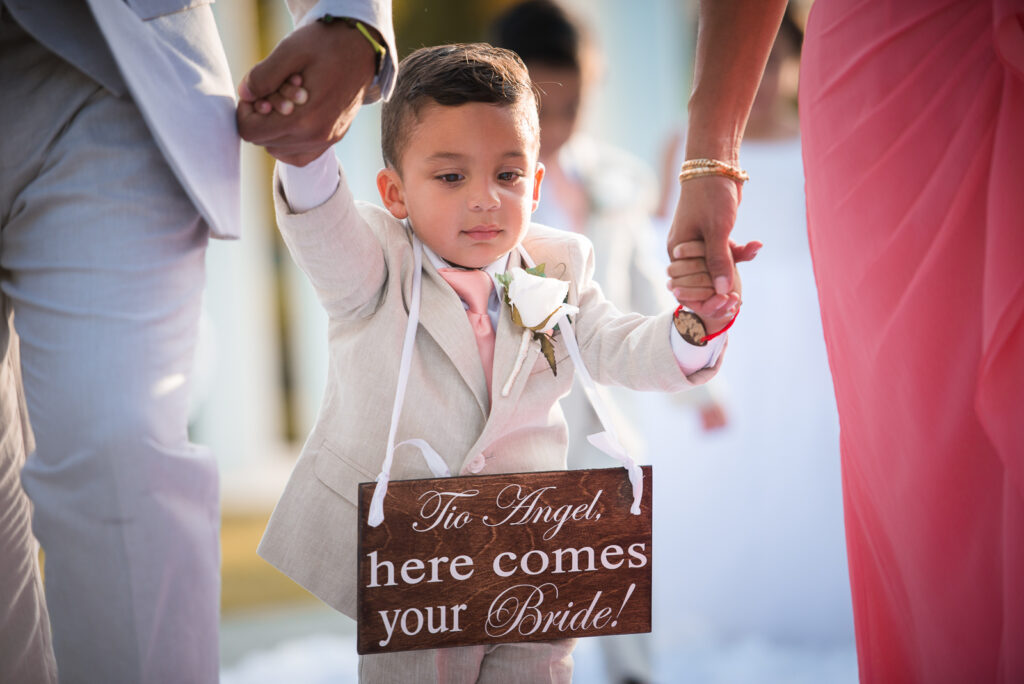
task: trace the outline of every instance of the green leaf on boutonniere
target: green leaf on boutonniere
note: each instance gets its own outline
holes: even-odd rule
[[[542,277],[546,277],[545,270],[545,263],[541,263],[531,268],[524,269],[527,273],[535,276]]]
[[[535,332],[534,335],[535,339],[539,340],[542,352],[550,367],[554,375],[557,376],[557,370],[553,343],[551,337],[543,333]]]
[[[523,323],[520,315],[516,307],[507,301],[507,294],[506,297],[506,304],[508,304],[510,308],[510,315],[513,323],[520,327],[525,327]]]
[[[507,291],[508,288],[512,280],[512,276],[507,272],[503,273],[497,274],[496,273],[495,278],[503,287]],[[507,302],[507,294],[506,297]]]

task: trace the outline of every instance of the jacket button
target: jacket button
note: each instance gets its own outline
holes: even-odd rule
[[[475,474],[479,473],[484,469],[486,462],[485,457],[483,453],[479,453],[467,464],[466,468],[469,472]]]

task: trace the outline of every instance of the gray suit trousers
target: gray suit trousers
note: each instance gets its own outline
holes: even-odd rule
[[[217,471],[211,454],[187,442],[187,400],[203,285],[207,227],[173,175],[131,98],[117,97],[37,43],[6,15],[0,21],[0,177],[0,308],[13,312],[13,327],[20,344],[23,397],[37,445],[20,472],[20,483],[32,504],[32,530],[45,551],[45,591],[60,682],[216,682],[218,675],[219,524]],[[26,523],[28,509],[18,485],[19,458],[10,454],[19,441],[10,436],[6,417],[16,415],[12,344],[0,344],[0,417],[0,506],[16,499],[16,525],[0,525],[0,597],[14,596],[24,607],[0,611],[0,681],[52,681],[52,657]],[[28,674],[13,676],[4,670],[17,643],[31,644],[15,655],[24,656]],[[12,571],[6,551],[13,537],[21,559]],[[4,319],[3,342],[11,334]]]

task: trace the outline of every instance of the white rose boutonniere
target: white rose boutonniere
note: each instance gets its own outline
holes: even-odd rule
[[[565,303],[570,283],[554,278],[545,278],[543,263],[529,269],[513,268],[506,273],[495,276],[504,287],[504,301],[510,308],[513,322],[524,328],[523,342],[513,373],[505,387],[509,389],[525,358],[526,350],[531,336],[540,343],[541,349],[553,372],[557,375],[553,343],[553,332],[550,324],[564,314],[574,314],[578,312],[578,307]],[[503,389],[503,395],[509,393]]]

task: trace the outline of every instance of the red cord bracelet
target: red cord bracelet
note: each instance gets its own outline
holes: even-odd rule
[[[700,342],[705,343],[721,335],[730,329],[735,322],[739,312],[738,309],[736,313],[732,318],[722,329],[714,333],[706,335],[701,338]],[[674,312],[673,317],[676,317],[684,307],[681,303]]]
[[[702,338],[702,342],[707,342],[721,335],[730,329],[738,316],[738,310],[727,324],[720,330],[714,333],[707,335]]]

